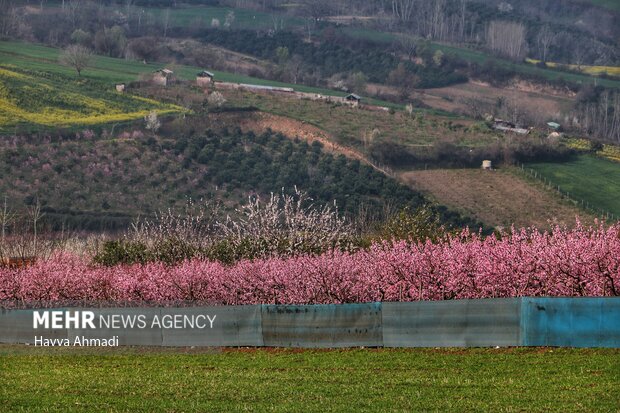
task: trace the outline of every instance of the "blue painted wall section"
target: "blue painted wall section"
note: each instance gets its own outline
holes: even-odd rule
[[[523,298],[521,309],[521,333],[523,346],[556,346],[579,347],[605,347],[620,348],[620,298],[615,297],[611,298]]]

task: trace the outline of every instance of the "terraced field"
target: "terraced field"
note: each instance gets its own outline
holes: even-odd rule
[[[577,214],[587,222],[593,219],[584,212],[555,196],[550,192],[507,171],[486,171],[471,169],[459,169],[457,170],[434,170],[409,172],[402,174],[402,180],[430,195],[439,202],[459,210],[489,225],[509,227],[513,222],[516,227],[534,225],[540,228],[549,228],[551,222],[573,225]]]
[[[51,127],[52,126],[65,127],[127,121],[141,118],[153,111],[162,114],[180,112],[183,108],[135,96],[117,93],[112,87],[106,87],[97,82],[40,72],[20,70],[12,66],[4,65],[0,67],[0,131],[11,129],[18,125]]]

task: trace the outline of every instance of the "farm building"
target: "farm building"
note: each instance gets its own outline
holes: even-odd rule
[[[124,83],[120,83],[115,85],[115,88],[117,92],[124,92],[126,88],[126,84]]]
[[[522,128],[511,122],[497,118],[493,120],[493,126],[492,124],[493,129],[498,130],[504,132],[509,132],[518,134],[525,135],[529,134],[530,129]]]
[[[355,107],[359,106],[362,98],[358,95],[352,93],[348,95],[344,98],[346,102],[350,104]]]
[[[263,85],[249,84],[239,84],[238,86],[241,88],[249,90],[253,90],[273,92],[294,93],[294,89],[292,88]]]
[[[155,84],[163,86],[167,86],[167,84],[173,80],[174,80],[174,72],[168,69],[158,69],[154,74],[152,79]]]
[[[561,127],[561,125],[555,122],[547,122],[547,126],[551,129],[555,131],[558,131]]]
[[[214,74],[211,72],[204,70],[197,74],[196,82],[198,86],[207,86],[211,84],[214,80]]]

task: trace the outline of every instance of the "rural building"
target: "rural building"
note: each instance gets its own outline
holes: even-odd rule
[[[243,89],[252,90],[265,91],[272,92],[293,93],[294,89],[292,88],[263,85],[249,84],[239,84],[238,86]]]
[[[115,88],[117,92],[124,92],[126,87],[125,83],[115,84]]]
[[[493,120],[492,128],[504,132],[509,132],[518,134],[525,135],[529,134],[530,129],[522,128],[511,122],[497,118]]]
[[[214,80],[214,74],[211,72],[204,70],[197,74],[196,82],[198,86],[209,86]]]
[[[490,160],[483,160],[482,163],[482,169],[485,170],[492,170],[492,161]]]
[[[359,106],[362,98],[358,95],[352,93],[348,95],[344,98],[346,102],[355,107]]]
[[[549,128],[555,131],[558,131],[561,127],[561,125],[555,122],[548,122],[547,125]]]
[[[155,84],[163,86],[167,86],[168,83],[174,80],[174,72],[168,69],[160,69],[154,72],[153,79],[152,79]]]

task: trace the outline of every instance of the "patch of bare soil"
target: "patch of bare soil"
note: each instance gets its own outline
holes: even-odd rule
[[[401,175],[401,179],[412,187],[428,194],[439,202],[463,212],[489,225],[508,228],[513,224],[517,227],[535,226],[539,228],[549,228],[553,222],[574,226],[576,216],[584,217],[583,222],[588,222],[592,219],[582,211],[562,200],[553,194],[508,172],[495,170],[489,171],[466,169],[458,170],[436,170],[405,172]]]
[[[506,105],[523,114],[536,123],[541,123],[557,116],[571,106],[573,97],[562,91],[553,88],[541,87],[525,81],[519,81],[506,88],[495,87],[487,83],[474,81],[442,88],[424,89],[416,96],[427,105],[437,109],[472,115],[480,115],[471,111],[489,111],[496,105],[499,99],[503,99]]]

